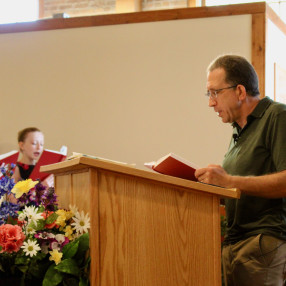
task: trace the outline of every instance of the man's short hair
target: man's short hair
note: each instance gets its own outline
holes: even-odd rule
[[[215,59],[208,67],[207,71],[210,72],[218,68],[224,68],[226,76],[225,81],[231,85],[231,86],[235,85],[239,85],[239,84],[244,86],[248,95],[252,96],[256,96],[260,94],[259,91],[259,82],[257,74],[254,68],[244,57],[235,55],[223,55]]]

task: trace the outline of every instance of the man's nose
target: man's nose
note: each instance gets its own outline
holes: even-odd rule
[[[209,101],[208,106],[211,107],[215,106],[216,104],[216,100],[215,100],[211,97],[209,97]]]

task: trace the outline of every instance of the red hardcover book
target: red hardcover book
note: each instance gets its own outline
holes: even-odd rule
[[[60,152],[44,149],[41,155],[32,172],[29,178],[33,180],[38,180],[38,179],[42,181],[47,178],[50,174],[48,173],[40,172],[40,167],[46,165],[48,165],[60,162],[65,160],[67,156],[67,150],[65,146],[63,146]]]
[[[188,161],[173,153],[170,153],[156,161],[143,164],[147,167],[159,173],[184,179],[195,181],[197,181],[196,177],[194,175],[195,171],[199,167],[192,163]]]
[[[66,159],[67,153],[67,149],[64,145],[60,151],[61,152],[44,149],[30,176],[31,179],[34,180],[40,179],[42,181],[51,174],[48,173],[40,172],[40,167],[44,165],[47,165],[57,163],[62,161]],[[16,164],[18,159],[19,153],[19,151],[10,151],[10,152],[0,155],[0,167],[3,163],[6,164],[4,165],[13,163]]]
[[[0,155],[0,167],[4,162],[5,166],[6,164],[10,164],[12,163],[16,164],[17,160],[18,160],[19,152],[19,151],[14,150],[12,151],[11,151],[7,153]]]

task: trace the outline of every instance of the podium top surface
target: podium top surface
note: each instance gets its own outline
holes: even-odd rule
[[[148,180],[155,181],[159,183],[171,185],[178,188],[185,190],[183,191],[194,190],[204,192],[206,193],[218,195],[222,197],[235,198],[240,198],[240,190],[236,189],[229,189],[211,185],[192,181],[174,177],[157,173],[152,171],[142,170],[127,164],[123,164],[115,162],[108,160],[91,158],[82,156],[77,158],[50,165],[41,166],[40,171],[43,172],[51,173],[56,175],[69,172],[92,168],[104,170],[118,173]]]

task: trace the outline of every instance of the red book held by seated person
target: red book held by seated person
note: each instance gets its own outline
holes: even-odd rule
[[[48,173],[40,172],[40,167],[46,165],[48,165],[60,162],[65,160],[67,156],[67,150],[66,146],[62,146],[61,151],[59,152],[51,150],[45,149],[43,151],[31,174],[29,178],[30,178],[34,181],[38,179],[42,181],[47,178],[50,174]]]
[[[1,167],[4,162],[5,166],[7,164],[16,164],[17,161],[19,156],[19,151],[15,150],[11,151],[7,153],[0,155],[0,165]]]
[[[173,153],[170,153],[156,161],[151,162],[149,163],[145,163],[144,166],[162,174],[163,174],[180,178],[194,181],[198,181],[194,175],[195,172],[199,167],[192,163],[188,161]]]
[[[62,161],[66,159],[67,155],[67,148],[66,146],[62,146],[61,150],[59,151],[60,152],[46,149],[44,149],[41,155],[32,172],[29,177],[33,180],[37,180],[38,179],[42,181],[47,178],[50,174],[48,173],[40,172],[40,167],[46,165],[57,163]],[[16,165],[18,159],[19,153],[19,151],[12,151],[7,153],[0,155],[0,167],[3,163],[6,164],[4,165],[13,163]]]

